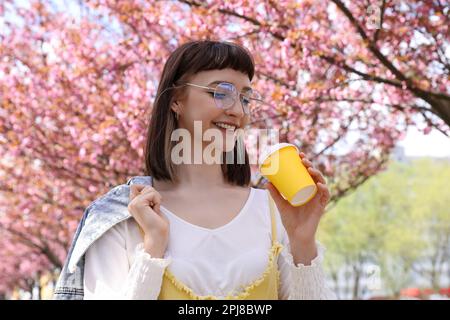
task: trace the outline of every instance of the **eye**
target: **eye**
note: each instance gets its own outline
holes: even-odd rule
[[[225,93],[216,92],[215,97],[218,99],[225,99],[227,96],[227,94]],[[214,97],[214,93],[211,93],[213,97]]]
[[[212,97],[214,98],[215,97],[217,99],[223,99],[225,98],[225,94],[217,93],[216,94],[213,92],[208,92],[210,91],[206,92]]]

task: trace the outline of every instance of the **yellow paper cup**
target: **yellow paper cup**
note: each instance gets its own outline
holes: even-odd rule
[[[287,143],[279,143],[272,146],[261,155],[259,168],[261,175],[268,179],[288,202],[294,206],[300,206],[306,203],[314,197],[317,192],[317,186],[304,165],[299,155],[299,150],[295,145]]]

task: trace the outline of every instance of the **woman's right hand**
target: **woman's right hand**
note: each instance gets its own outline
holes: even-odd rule
[[[137,184],[130,185],[130,201],[128,205],[128,209],[130,213],[134,218],[144,233],[144,248],[153,258],[162,258],[167,248],[169,237],[169,221],[160,211],[160,206],[162,197],[153,187]]]

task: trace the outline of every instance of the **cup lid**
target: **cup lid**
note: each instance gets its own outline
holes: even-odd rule
[[[264,162],[268,156],[280,149],[285,147],[292,146],[296,148],[298,154],[299,152],[299,151],[298,147],[293,144],[289,143],[278,143],[271,146],[262,152],[259,158],[259,170],[261,170],[261,167]]]

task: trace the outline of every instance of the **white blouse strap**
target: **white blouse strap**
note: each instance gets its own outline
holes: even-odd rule
[[[276,243],[277,237],[276,231],[277,231],[276,225],[275,212],[275,206],[274,201],[271,196],[269,192],[267,191],[269,203],[271,218],[272,236],[272,245]]]

